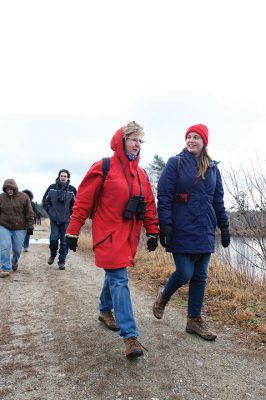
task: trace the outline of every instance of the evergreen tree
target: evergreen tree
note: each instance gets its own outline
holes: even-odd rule
[[[157,154],[155,154],[153,160],[153,161],[150,165],[149,163],[149,167],[153,172],[156,175],[157,179],[158,180],[165,166],[165,163],[162,157]]]
[[[164,167],[165,167],[165,163],[162,157],[157,154],[155,154],[152,163],[150,163],[146,169],[155,197],[157,196],[157,187],[158,181]]]

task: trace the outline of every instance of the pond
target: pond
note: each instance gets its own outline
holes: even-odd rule
[[[30,240],[30,244],[49,244],[49,238],[39,238],[41,239],[31,237]]]
[[[225,259],[240,270],[249,274],[261,277],[266,277],[266,264],[260,248],[258,244],[254,239],[245,237],[246,238],[241,238],[231,237],[231,241],[230,246],[226,249],[222,247],[220,240],[216,240],[216,251],[219,256]]]

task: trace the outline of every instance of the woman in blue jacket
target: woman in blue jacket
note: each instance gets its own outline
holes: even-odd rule
[[[216,340],[216,335],[211,332],[201,315],[209,261],[215,245],[215,231],[217,224],[221,231],[222,245],[226,248],[230,243],[230,237],[228,227],[228,220],[224,205],[224,194],[221,177],[216,161],[211,160],[206,148],[208,144],[208,129],[205,125],[199,124],[190,127],[187,131],[185,136],[186,146],[180,154],[169,159],[158,182],[158,212],[160,228],[160,240],[162,245],[168,252],[172,252],[176,266],[176,270],[169,278],[163,290],[159,292],[153,307],[153,313],[156,318],[161,319],[166,305],[177,289],[189,282],[187,332],[196,334],[207,340]]]

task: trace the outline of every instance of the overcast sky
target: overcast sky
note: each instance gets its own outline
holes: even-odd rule
[[[54,181],[60,168],[68,168],[72,174],[71,183],[77,187],[92,163],[98,159],[112,154],[109,143],[114,132],[130,120],[135,120],[144,125],[146,135],[141,154],[141,165],[146,166],[157,153],[166,160],[183,149],[185,129],[196,123],[204,123],[210,128],[209,151],[213,158],[221,161],[221,166],[247,164],[252,157],[266,157],[265,135],[266,131],[266,78],[265,43],[266,31],[264,1],[212,0],[101,0],[45,0],[0,0],[0,122],[1,144],[0,151],[1,167],[0,171],[1,185],[6,178],[15,178],[21,190],[27,188],[33,191],[36,200],[40,201],[48,185]]]

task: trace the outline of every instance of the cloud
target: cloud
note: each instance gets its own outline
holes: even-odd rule
[[[138,102],[133,103],[125,112],[115,113],[103,113],[98,116],[88,116],[80,114],[34,115],[0,114],[0,128],[2,135],[0,152],[2,181],[8,177],[12,177],[17,180],[21,188],[28,188],[34,192],[36,200],[40,201],[46,187],[54,181],[60,168],[68,168],[72,175],[71,182],[77,186],[93,162],[106,156],[111,156],[110,140],[115,131],[130,120],[135,120],[144,125],[145,135],[145,143],[142,147],[141,154],[141,165],[145,167],[151,162],[154,155],[159,154],[165,161],[171,156],[178,153],[184,146],[184,133],[190,125],[201,122],[206,124],[210,131],[209,151],[213,158],[222,161],[221,165],[226,166],[230,160],[236,166],[243,162],[247,162],[255,151],[263,151],[263,134],[266,129],[266,120],[260,110],[250,104],[242,105],[229,105],[221,98],[200,92],[172,91],[141,97]]]

